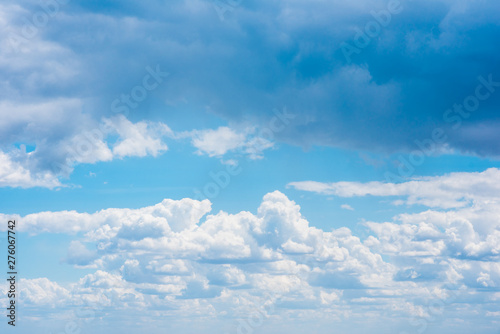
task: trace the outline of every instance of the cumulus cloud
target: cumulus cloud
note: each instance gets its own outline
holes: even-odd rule
[[[46,278],[40,278],[36,279],[21,279],[19,283],[21,300],[26,303],[33,305],[55,307],[61,302],[66,303],[72,297],[69,291],[55,282],[50,281]]]
[[[92,214],[73,211],[43,212],[27,215],[23,217],[13,215],[23,223],[18,226],[19,231],[26,232],[34,235],[42,233],[63,233],[68,234],[87,233],[91,240],[107,239],[120,233],[126,239],[137,239],[136,233],[141,233],[145,236],[155,236],[187,230],[192,230],[203,216],[212,209],[209,200],[199,201],[188,199],[177,201],[166,199],[160,203],[153,206],[137,209],[105,209]]]
[[[375,182],[364,183],[348,182],[327,183],[309,182],[296,182],[289,185],[295,188],[318,193],[343,197],[366,196],[393,196],[407,198],[403,201],[397,200],[394,204],[404,203],[428,206],[433,209],[416,213],[400,213],[391,222],[366,222],[362,224],[369,228],[372,234],[362,242],[373,252],[392,256],[398,264],[397,272],[392,276],[395,282],[422,282],[445,281],[449,284],[458,286],[463,284],[470,288],[490,287],[495,284],[496,267],[500,254],[498,243],[500,225],[494,217],[499,214],[498,208],[499,198],[497,197],[500,171],[493,168],[480,173],[452,173],[444,176],[415,178],[410,181],[398,184]]]
[[[98,303],[103,307],[172,309],[182,311],[194,300],[201,300],[226,310],[234,309],[233,316],[245,309],[245,298],[258,299],[263,303],[279,301],[284,309],[295,309],[300,300],[307,298],[309,304],[321,307],[336,307],[340,300],[341,292],[333,289],[351,287],[378,286],[391,268],[380,256],[373,254],[347,229],[331,232],[325,232],[310,226],[300,213],[300,207],[280,192],[266,194],[256,214],[242,212],[233,215],[222,212],[200,219],[211,210],[208,199],[202,202],[186,199],[178,201],[166,200],[154,206],[135,210],[125,209],[108,209],[92,214],[82,214],[74,212],[49,212],[20,217],[18,230],[34,233],[60,232],[79,235],[82,241],[76,240],[69,245],[67,262],[77,265],[97,268],[96,273],[87,275],[66,290],[44,279],[30,281],[30,305],[43,305],[44,295],[36,290],[51,285],[50,291],[59,294],[61,304],[70,306],[83,301]],[[188,312],[192,315],[200,307],[196,307]],[[93,243],[96,251],[91,250]]]
[[[0,186],[21,187],[25,188],[36,187],[52,188],[62,186],[60,178],[69,176],[76,164],[86,163],[91,164],[102,161],[110,161],[117,158],[153,156],[157,156],[168,150],[163,138],[172,134],[168,126],[160,122],[158,123],[142,121],[133,123],[123,116],[119,116],[111,118],[105,118],[100,122],[94,122],[84,116],[81,120],[84,125],[68,124],[64,129],[65,133],[59,133],[59,138],[43,139],[43,135],[39,136],[32,134],[28,138],[20,132],[15,134],[19,141],[27,143],[34,143],[34,151],[27,153],[24,145],[22,149],[14,148],[0,153],[0,158],[3,162],[0,171]],[[38,126],[46,127],[43,131],[50,129],[56,133],[62,131],[63,125],[57,122],[50,124],[40,123],[36,117],[33,121]],[[29,127],[28,121],[18,116],[22,125]],[[112,141],[113,136],[117,137],[116,141]],[[25,115],[29,119],[33,118],[29,115]]]
[[[162,139],[173,134],[168,126],[160,122],[156,122],[140,121],[134,124],[122,115],[111,118],[105,118],[99,123],[94,124],[94,126],[83,130],[72,137],[67,144],[62,144],[67,155],[66,160],[67,165],[71,166],[75,163],[93,163],[101,161],[109,161],[115,158],[134,157],[142,157],[150,155],[155,157],[167,150],[167,146]],[[114,142],[109,142],[108,137],[115,136],[119,138]]]
[[[20,162],[13,161],[12,157],[5,153],[0,151],[0,187],[19,187],[23,188],[40,187],[50,188],[51,189],[62,185],[55,175],[47,171],[35,171],[33,172],[25,168]]]
[[[113,146],[113,154],[121,158],[123,157],[132,156],[143,157],[149,155],[151,155],[155,157],[167,150],[167,147],[161,138],[166,135],[172,135],[172,132],[168,126],[162,123],[140,122],[134,124],[125,118],[123,117],[118,117],[112,126],[114,127],[120,138],[120,140]]]
[[[460,317],[461,311],[454,303],[467,304],[469,309],[481,310],[484,301],[494,297],[500,275],[498,242],[500,237],[498,220],[487,230],[476,227],[478,221],[498,211],[497,206],[477,206],[459,207],[443,212],[429,211],[399,215],[391,222],[365,222],[370,233],[362,240],[345,227],[326,232],[314,227],[302,216],[299,206],[279,191],[265,195],[255,214],[245,211],[234,214],[222,212],[210,215],[210,201],[180,200],[165,200],[156,205],[137,209],[107,209],[92,214],[72,212],[47,212],[18,217],[18,230],[33,233],[66,233],[76,237],[70,245],[66,262],[97,271],[65,287],[44,279],[26,281],[30,305],[46,305],[57,298],[64,305],[95,305],[106,313],[117,307],[123,312],[148,309],[171,315],[196,316],[205,312],[234,317],[261,306],[274,307],[274,316],[286,317],[309,310],[317,315],[342,309],[355,318],[368,309],[375,316],[416,316],[424,318],[432,316],[426,301],[437,300],[448,303],[448,309],[454,317]]]
[[[401,213],[394,217],[394,222],[364,222],[374,235],[365,239],[364,244],[376,252],[410,259],[415,266],[401,269],[396,276],[401,280],[433,279],[440,275],[450,275],[458,277],[467,272],[467,260],[495,261],[500,255],[498,243],[500,225],[494,217],[498,214],[500,171],[494,167],[483,172],[469,173],[452,173],[444,176],[415,178],[410,181],[397,184],[376,182],[363,183],[351,182],[323,183],[313,182],[297,182],[289,184],[296,189],[343,197],[366,196],[389,196],[406,197],[405,201],[397,200],[395,204],[405,203],[411,205],[417,204],[426,206],[433,209],[416,213]],[[438,258],[455,259],[445,265],[437,260]],[[484,282],[488,281],[485,276],[475,278]],[[453,269],[443,269],[452,264]],[[459,265],[459,270],[454,267]]]

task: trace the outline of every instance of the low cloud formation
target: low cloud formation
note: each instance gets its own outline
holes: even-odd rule
[[[500,212],[495,198],[486,199],[491,189],[480,187],[469,193],[466,201],[451,206],[446,202],[422,200],[430,196],[429,187],[444,187],[454,177],[468,184],[480,184],[486,175],[490,176],[498,171],[489,170],[484,172],[425,179],[412,182],[401,195],[413,194],[432,207],[439,202],[445,210],[435,211],[431,209],[417,213],[402,213],[389,222],[364,222],[370,234],[362,239],[345,227],[326,232],[311,226],[300,213],[300,207],[279,191],[266,194],[255,214],[247,211],[231,214],[222,211],[212,215],[210,201],[180,200],[166,200],[156,205],[139,209],[107,209],[92,214],[73,212],[45,212],[18,217],[19,230],[33,234],[46,233],[63,233],[75,236],[64,261],[79,267],[96,271],[67,286],[43,278],[26,280],[23,286],[30,291],[28,303],[35,305],[55,303],[68,306],[91,301],[112,315],[115,307],[123,312],[140,309],[187,318],[210,315],[216,318],[235,317],[273,304],[273,312],[265,315],[286,318],[308,312],[319,319],[335,314],[338,321],[344,318],[353,321],[368,312],[376,319],[382,317],[415,317],[431,321],[430,303],[437,300],[446,305],[449,319],[459,319],[472,311],[482,314],[499,311],[492,303],[499,298],[497,291],[500,280],[500,224],[496,218]],[[469,324],[478,321],[478,317],[469,318]],[[481,317],[482,326],[489,323]],[[462,188],[457,184],[452,192]]]

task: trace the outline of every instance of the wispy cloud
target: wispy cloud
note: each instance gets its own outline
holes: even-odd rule
[[[472,202],[480,201],[484,203],[491,201],[500,201],[498,194],[500,190],[500,170],[493,168],[477,173],[453,173],[444,176],[428,177],[416,177],[409,181],[400,183],[368,182],[370,183],[348,182],[325,183],[312,181],[290,182],[288,186],[300,190],[326,195],[335,195],[341,197],[358,197],[369,196],[389,197],[394,196],[407,198],[404,202],[396,201],[395,203],[405,203],[410,205],[419,204],[431,207],[448,209],[453,208],[463,207]]]

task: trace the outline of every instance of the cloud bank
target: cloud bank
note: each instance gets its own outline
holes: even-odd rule
[[[372,192],[382,196],[416,196],[419,205],[430,206],[428,210],[416,213],[401,213],[388,222],[364,222],[369,234],[362,238],[356,236],[346,227],[325,231],[313,227],[304,219],[297,204],[278,191],[265,195],[256,213],[245,211],[234,214],[223,212],[211,213],[211,202],[186,199],[176,201],[167,199],[153,206],[136,209],[107,209],[92,214],[73,212],[43,212],[19,217],[19,231],[33,234],[48,233],[62,233],[75,236],[64,259],[68,263],[95,271],[66,286],[40,278],[22,281],[28,305],[59,305],[74,306],[92,302],[111,317],[116,309],[123,313],[150,309],[153,319],[160,315],[186,319],[201,317],[212,319],[243,318],[247,315],[262,312],[271,319],[292,319],[303,316],[312,317],[323,322],[348,322],[367,317],[368,322],[398,318],[432,323],[437,315],[432,305],[439,303],[445,305],[448,321],[462,321],[465,326],[480,325],[491,330],[496,327],[494,318],[482,315],[498,313],[498,290],[500,279],[500,231],[498,199],[490,196],[492,189],[480,186],[486,177],[497,175],[498,170],[488,170],[482,173],[455,174],[412,181],[404,190],[395,194],[382,184],[370,184],[369,191],[357,184],[344,183],[336,194],[353,196]],[[429,190],[444,189],[460,195],[449,201],[439,201],[436,197],[449,195]],[[454,188],[445,188],[450,184],[455,184]]]

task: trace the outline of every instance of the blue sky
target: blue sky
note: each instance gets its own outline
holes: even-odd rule
[[[303,1],[191,0],[159,1],[5,0],[0,6],[0,199],[0,231],[5,232],[8,219],[18,220],[19,312],[18,333],[137,333],[148,329],[152,333],[302,333],[306,331],[350,333],[498,333],[500,312],[500,225],[498,221],[500,197],[499,123],[500,85],[499,37],[500,5],[493,0],[383,1]],[[2,309],[9,301],[1,294]],[[0,238],[2,249],[6,249],[6,238]]]

